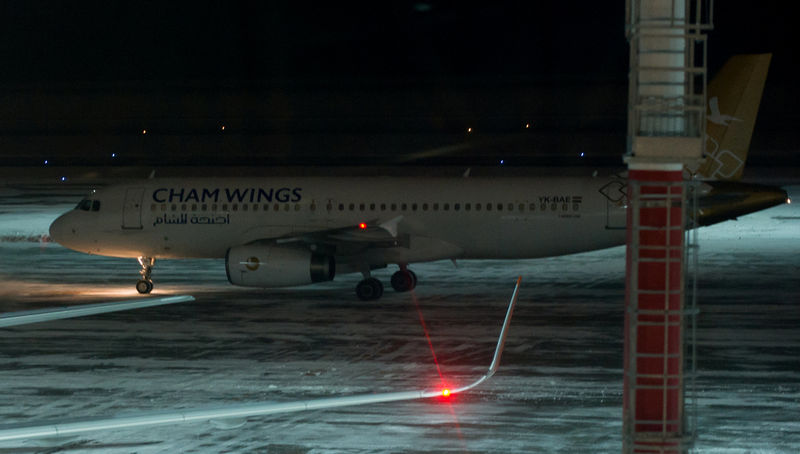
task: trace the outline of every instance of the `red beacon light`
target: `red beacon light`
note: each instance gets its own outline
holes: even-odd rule
[[[367,224],[363,222],[362,222],[358,224],[358,228],[362,230],[366,230],[367,228]]]
[[[452,394],[451,393],[450,389],[444,388],[446,389],[443,389],[441,394],[442,394],[443,397],[448,397]]]

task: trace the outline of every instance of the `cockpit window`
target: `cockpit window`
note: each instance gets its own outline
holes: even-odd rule
[[[84,211],[88,211],[91,209],[92,201],[88,199],[84,199],[80,201],[76,207],[76,209],[79,209]]]
[[[100,207],[100,200],[82,199],[75,208],[84,211],[95,211],[93,212],[99,211]]]

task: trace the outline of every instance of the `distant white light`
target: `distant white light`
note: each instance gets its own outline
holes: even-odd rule
[[[467,130],[468,133],[471,133],[472,132],[472,128],[470,127],[468,127]]]
[[[223,126],[222,124],[221,129],[223,132],[226,128],[226,126],[224,125]]]
[[[49,163],[49,161],[48,160],[44,160],[44,165],[48,165]]]
[[[580,157],[584,157],[584,152],[581,152],[580,155]]]
[[[791,198],[787,197],[786,202],[787,204],[791,204],[792,202]]]
[[[113,158],[117,157],[116,156],[116,153],[112,153],[111,156]]]
[[[67,178],[66,176],[62,176],[60,179],[60,181],[64,182],[68,179]]]
[[[530,127],[530,123],[526,123],[525,126],[526,130],[527,129]]]
[[[145,129],[143,129],[142,132],[143,135],[147,134],[147,130]]]
[[[504,163],[504,159],[501,159],[500,162],[501,165],[505,164]]]

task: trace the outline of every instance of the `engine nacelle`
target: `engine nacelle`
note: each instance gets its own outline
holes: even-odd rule
[[[266,288],[271,287],[284,287],[302,285],[332,280],[335,275],[335,262],[332,256],[314,253],[306,249],[266,244],[268,245],[249,245],[237,246],[229,249],[226,255],[226,271],[229,282],[234,285]]]

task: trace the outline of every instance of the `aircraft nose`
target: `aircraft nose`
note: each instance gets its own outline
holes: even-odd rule
[[[69,229],[65,220],[65,215],[60,216],[52,222],[49,228],[49,233],[51,240],[63,245],[68,233]]]

